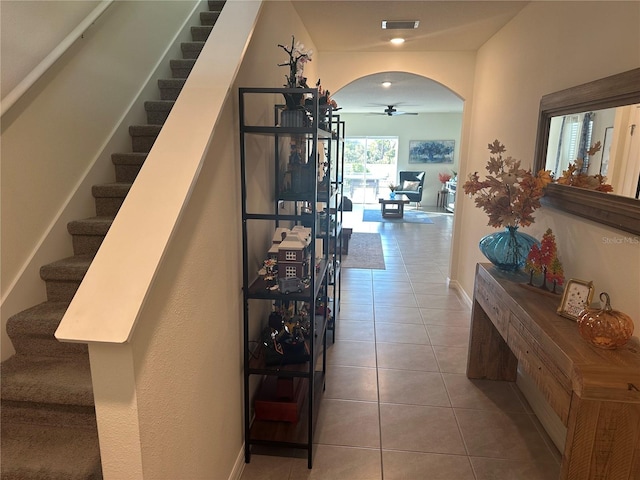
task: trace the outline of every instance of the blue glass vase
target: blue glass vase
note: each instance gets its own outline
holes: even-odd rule
[[[541,245],[535,238],[529,235],[519,232],[517,227],[507,226],[504,231],[496,232],[488,235],[482,238],[479,243],[479,247],[484,256],[499,269],[506,271],[516,271],[521,269],[524,265],[529,252],[534,244]]]

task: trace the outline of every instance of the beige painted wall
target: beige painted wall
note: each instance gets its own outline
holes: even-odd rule
[[[114,170],[110,157],[111,153],[132,151],[127,125],[146,122],[139,96],[144,100],[160,98],[156,85],[146,93],[144,88],[163,55],[171,49],[170,44],[198,2],[192,1],[150,1],[119,1],[113,4],[87,32],[82,40],[75,43],[59,60],[2,118],[1,213],[2,229],[1,233],[2,359],[14,352],[4,329],[9,316],[45,299],[45,286],[39,275],[39,266],[72,255],[71,239],[66,229],[67,222],[95,215],[91,184],[114,182]],[[31,2],[16,2],[15,9],[22,7],[31,13]],[[3,71],[5,54],[11,57],[3,45]],[[132,42],[139,48],[131,49]]]
[[[463,158],[462,174],[484,170],[488,155],[487,144],[497,138],[506,145],[508,154],[523,161],[524,166],[532,166],[539,102],[542,95],[640,66],[640,2],[532,2],[478,51],[471,133],[467,158]],[[525,230],[538,238],[550,227],[555,233],[566,277],[593,280],[597,292],[610,292],[614,307],[628,313],[635,321],[637,336],[640,331],[640,242],[629,234],[547,208],[536,211],[536,222]],[[487,216],[462,194],[459,198],[456,220],[456,243],[454,253],[459,259],[454,275],[468,295],[472,295],[475,263],[484,260],[477,247],[480,237],[495,230],[487,226]]]
[[[0,55],[2,59],[2,69],[0,75],[1,98],[3,98],[61,42],[100,2],[96,0],[73,0],[43,1],[3,0],[0,4]]]

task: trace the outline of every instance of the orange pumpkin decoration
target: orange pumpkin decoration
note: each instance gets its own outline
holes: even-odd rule
[[[599,309],[586,307],[580,314],[578,321],[579,332],[585,339],[595,346],[604,349],[614,349],[625,345],[633,333],[634,328],[634,324],[632,320],[629,316],[622,312],[612,309],[609,295],[603,291],[600,295],[601,302],[605,302],[605,306]]]

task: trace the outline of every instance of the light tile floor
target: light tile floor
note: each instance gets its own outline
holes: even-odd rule
[[[447,281],[453,216],[433,211],[433,224],[397,224],[363,223],[361,211],[356,206],[346,221],[355,231],[380,232],[387,270],[343,269],[342,300],[335,343],[328,348],[326,389],[318,420],[313,470],[307,469],[306,451],[297,458],[253,454],[242,475],[242,480],[551,480],[559,476],[560,456],[516,386],[510,383],[470,380],[465,377],[470,316],[470,309],[455,290],[448,288]]]

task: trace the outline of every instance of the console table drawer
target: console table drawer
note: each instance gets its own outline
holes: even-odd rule
[[[508,340],[509,346],[517,358],[519,367],[529,374],[534,381],[552,409],[556,412],[565,426],[568,424],[569,412],[571,401],[571,389],[565,387],[546,365],[540,355],[536,344],[531,344],[522,336],[515,325],[509,325]]]

